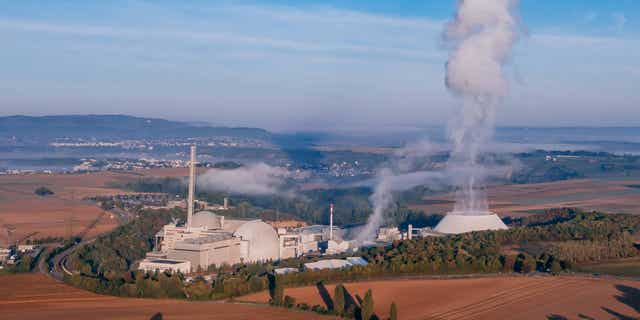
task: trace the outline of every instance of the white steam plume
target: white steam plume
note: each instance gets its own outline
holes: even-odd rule
[[[458,4],[457,11],[453,20],[447,23],[443,38],[450,49],[449,58],[446,67],[446,86],[453,93],[461,98],[461,107],[458,115],[450,126],[450,135],[453,145],[449,165],[454,168],[460,166],[470,168],[468,174],[454,182],[458,189],[454,213],[465,214],[488,213],[488,204],[483,189],[487,173],[479,159],[481,150],[486,147],[493,133],[496,104],[508,93],[508,84],[503,74],[503,66],[508,60],[514,45],[519,37],[519,24],[514,12],[518,0],[461,0]]]
[[[384,214],[393,204],[393,192],[405,191],[415,187],[425,185],[437,189],[445,189],[454,184],[477,172],[477,167],[461,164],[454,167],[450,166],[443,170],[435,171],[428,165],[431,163],[429,157],[437,151],[433,146],[425,142],[413,144],[397,151],[387,166],[379,171],[376,178],[355,185],[358,186],[374,186],[374,192],[369,199],[373,207],[373,212],[364,228],[360,230],[355,239],[361,243],[373,241],[376,237],[378,229],[386,222]],[[517,163],[511,161],[506,165],[485,167],[482,172],[486,177],[497,178],[509,177],[517,167]]]
[[[373,207],[373,213],[369,217],[366,225],[360,232],[356,238],[357,241],[364,242],[373,241],[376,237],[378,229],[384,224],[385,220],[384,213],[393,203],[393,199],[392,192],[407,190],[419,185],[423,185],[431,179],[441,181],[445,177],[439,172],[422,171],[416,172],[411,172],[431,154],[431,145],[426,142],[420,142],[416,144],[410,145],[395,152],[394,157],[387,167],[379,170],[375,182],[374,192],[369,199]]]
[[[293,195],[292,191],[286,189],[286,180],[292,176],[291,172],[283,168],[270,166],[263,163],[252,164],[229,170],[212,169],[199,176],[197,180],[198,188],[213,191],[221,191],[249,195],[280,195],[289,196]]]
[[[369,199],[373,206],[373,213],[368,218],[367,223],[357,236],[356,240],[361,243],[363,242],[372,241],[376,238],[377,232],[380,227],[384,222],[384,211],[389,208],[393,201],[390,179],[389,178],[392,174],[388,168],[384,168],[378,174],[379,180],[375,188],[374,192]]]

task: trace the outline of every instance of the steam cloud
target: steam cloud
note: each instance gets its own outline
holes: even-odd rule
[[[224,170],[212,169],[199,176],[197,180],[198,188],[213,191],[221,191],[240,194],[251,195],[292,195],[291,191],[285,189],[286,185],[286,180],[292,176],[291,172],[283,168],[275,167],[262,163],[245,166],[230,170]]]
[[[452,146],[448,167],[445,172],[424,171],[426,168],[416,168],[417,159],[428,155],[433,151],[430,145],[422,143],[407,147],[396,153],[396,159],[393,165],[380,171],[374,192],[370,199],[373,205],[374,211],[357,240],[364,241],[373,240],[378,229],[384,222],[384,211],[391,206],[393,201],[392,192],[410,189],[416,186],[426,184],[430,185],[451,183],[457,187],[456,198],[453,214],[468,214],[489,213],[487,199],[483,189],[487,177],[509,175],[513,168],[508,166],[489,168],[481,164],[480,154],[488,145],[493,133],[495,113],[495,107],[508,92],[508,84],[503,75],[503,66],[507,62],[513,48],[519,37],[519,24],[514,13],[518,0],[460,0],[453,20],[447,23],[443,37],[450,51],[446,67],[446,86],[452,93],[461,98],[461,105],[458,115],[450,125],[449,130]]]
[[[454,19],[447,23],[444,33],[444,39],[450,50],[449,57],[446,67],[446,86],[452,93],[461,98],[461,106],[458,115],[449,128],[453,147],[449,164],[452,167],[463,167],[470,168],[467,175],[461,177],[454,182],[458,189],[453,214],[475,214],[488,212],[488,204],[483,188],[487,175],[486,168],[480,164],[480,152],[490,141],[493,133],[495,113],[495,107],[508,92],[508,83],[503,74],[503,66],[507,62],[513,48],[519,37],[519,23],[514,13],[518,0],[460,0]]]
[[[373,206],[373,213],[369,217],[367,223],[355,239],[361,243],[375,240],[378,229],[385,223],[384,212],[391,207],[393,200],[392,192],[407,190],[417,186],[422,185],[429,181],[433,185],[437,183],[442,183],[446,177],[442,172],[426,171],[415,171],[425,160],[431,153],[432,149],[431,145],[424,141],[406,147],[397,151],[394,155],[394,157],[386,167],[378,171],[377,177],[375,182],[374,192],[369,199]]]

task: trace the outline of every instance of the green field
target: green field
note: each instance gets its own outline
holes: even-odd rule
[[[640,277],[640,259],[636,258],[632,259],[629,259],[618,261],[605,262],[597,264],[581,266],[577,269],[582,272],[594,273],[612,275],[618,276],[635,277]]]

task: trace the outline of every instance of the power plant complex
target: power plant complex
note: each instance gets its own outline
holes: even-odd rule
[[[343,232],[332,225],[333,205],[330,210],[330,226],[318,225],[287,230],[282,228],[277,229],[259,219],[229,219],[209,211],[201,211],[194,214],[196,147],[191,145],[190,156],[187,213],[187,221],[182,226],[176,222],[166,225],[156,234],[154,251],[147,253],[147,257],[139,263],[139,269],[148,271],[163,270],[178,271],[184,273],[199,270],[205,270],[211,266],[231,265],[241,263],[275,260],[300,256],[304,254],[317,252],[329,254],[333,254],[357,249],[354,242],[343,240],[341,236]]]
[[[358,227],[349,229],[333,227],[333,204],[330,205],[329,225],[315,225],[297,228],[277,228],[259,219],[233,219],[207,211],[194,212],[196,157],[196,147],[191,145],[190,154],[187,211],[187,221],[181,224],[176,221],[166,225],[156,234],[154,251],[148,252],[146,258],[139,263],[139,269],[149,271],[168,271],[188,273],[200,270],[206,270],[211,266],[231,265],[241,263],[268,261],[297,257],[308,254],[335,254],[357,250],[359,243],[346,239],[359,232]],[[379,228],[375,243],[388,243],[395,240],[410,239],[415,237],[438,236],[486,230],[502,230],[508,228],[497,215],[492,213],[480,213],[474,214],[453,212],[446,215],[435,228],[414,228],[409,224],[407,232],[402,232],[397,228]]]

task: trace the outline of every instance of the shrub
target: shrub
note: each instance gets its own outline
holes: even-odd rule
[[[36,189],[35,189],[34,193],[39,196],[46,196],[53,195],[54,193],[53,191],[46,187],[43,186]]]

